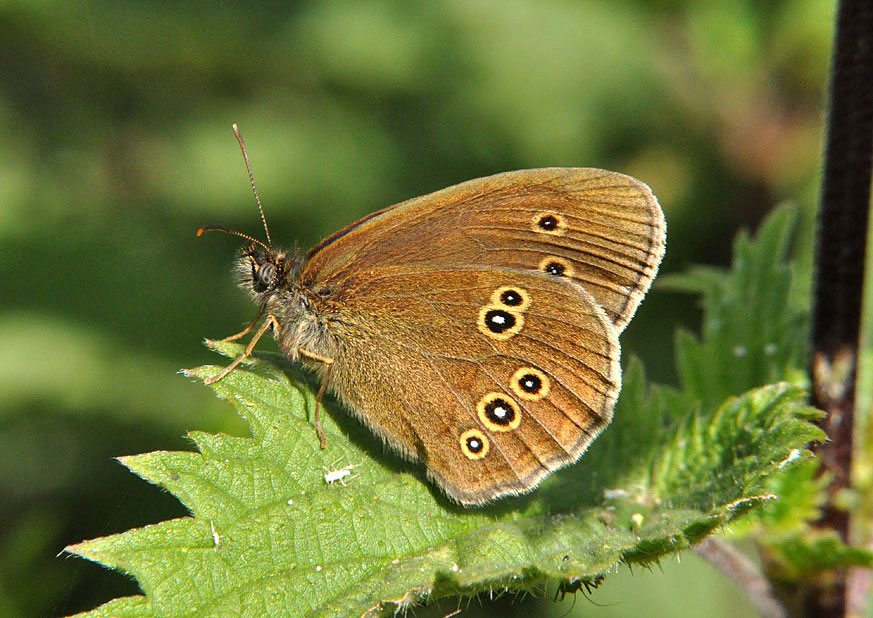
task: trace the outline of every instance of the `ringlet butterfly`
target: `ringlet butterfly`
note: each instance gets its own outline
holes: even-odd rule
[[[666,226],[661,209],[647,185],[629,176],[594,168],[547,168],[514,171],[472,180],[377,211],[333,234],[306,253],[273,248],[242,138],[234,125],[263,221],[267,243],[221,226],[206,226],[197,231],[220,230],[249,240],[237,261],[239,284],[261,308],[247,329],[226,339],[237,340],[252,330],[264,313],[266,318],[241,356],[208,382],[218,381],[249,355],[258,339],[269,329],[288,358],[314,369],[323,378],[319,401],[326,385],[373,432],[402,456],[424,463],[429,478],[454,500],[464,505],[479,505],[507,495],[532,491],[547,474],[576,461],[609,421],[620,389],[619,335],[631,319],[656,274],[665,249]],[[325,444],[316,406],[316,426],[323,448]]]

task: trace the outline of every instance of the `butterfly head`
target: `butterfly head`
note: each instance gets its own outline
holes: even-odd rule
[[[248,292],[256,302],[260,304],[267,302],[276,295],[291,289],[303,262],[299,256],[299,252],[293,251],[274,250],[261,244],[252,243],[242,250],[238,263],[238,274],[240,287]]]
[[[220,226],[211,225],[202,227],[198,231],[198,236],[207,231],[219,231],[247,239],[249,243],[241,252],[237,265],[239,285],[245,290],[260,304],[267,302],[279,291],[289,289],[290,282],[294,280],[302,268],[303,259],[298,251],[275,250],[270,246],[246,234]]]

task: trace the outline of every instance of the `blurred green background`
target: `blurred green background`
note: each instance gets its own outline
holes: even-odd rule
[[[195,238],[198,226],[215,222],[257,235],[263,234],[230,123],[241,125],[276,243],[308,245],[374,209],[474,177],[519,168],[555,165],[602,167],[635,175],[653,186],[669,221],[668,252],[661,272],[678,272],[694,262],[724,264],[736,228],[754,225],[780,200],[800,203],[808,232],[817,196],[834,5],[829,0],[542,0],[224,2],[48,1],[0,5],[0,527],[0,616],[58,616],[92,607],[114,596],[138,592],[134,581],[81,560],[55,556],[66,544],[185,514],[175,499],[127,473],[112,457],[151,450],[190,448],[183,435],[190,428],[246,434],[244,424],[206,388],[177,374],[179,368],[224,361],[205,350],[200,340],[235,333],[255,312],[229,274],[240,239],[218,235]],[[651,572],[620,572],[589,598],[577,594],[572,616],[746,616],[752,611],[731,583],[690,554]],[[672,382],[672,334],[680,324],[693,329],[699,317],[694,303],[655,288],[623,338],[625,356],[639,354],[657,381]],[[549,590],[545,600],[463,601],[464,615],[565,615],[574,601],[553,604]],[[455,600],[417,614],[442,616],[459,607]]]

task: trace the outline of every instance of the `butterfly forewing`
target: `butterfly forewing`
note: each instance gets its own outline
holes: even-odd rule
[[[579,282],[602,308],[620,332],[628,323],[655,276],[665,248],[666,228],[661,211],[648,186],[629,176],[592,168],[547,168],[510,172],[473,180],[388,208],[342,230],[312,250],[303,278],[312,284],[341,281],[352,271],[386,265],[427,266],[487,266],[533,270]]]

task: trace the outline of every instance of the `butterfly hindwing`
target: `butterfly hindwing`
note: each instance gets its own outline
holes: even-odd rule
[[[327,324],[343,343],[334,362],[331,386],[359,417],[390,444],[406,446],[405,455],[424,462],[431,477],[456,501],[476,505],[502,495],[529,491],[549,472],[576,460],[609,421],[620,384],[618,333],[603,310],[582,287],[572,281],[525,270],[490,268],[429,268],[387,267],[352,276],[324,313],[334,317]]]

